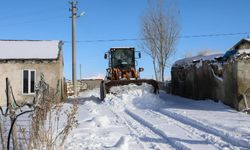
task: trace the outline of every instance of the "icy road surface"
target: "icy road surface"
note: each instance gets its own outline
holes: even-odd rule
[[[81,150],[79,149],[98,150],[106,149],[111,150],[124,150],[128,149],[132,150],[151,149],[157,150],[186,149],[198,150],[205,149],[209,150],[218,149],[227,150],[236,149],[245,150],[250,149],[250,116],[236,111],[225,105],[211,101],[194,101],[176,96],[166,94],[162,92],[158,95],[155,95],[150,92],[153,89],[148,85],[139,86],[129,85],[118,88],[112,88],[113,92],[120,93],[115,95],[108,95],[103,103],[99,101],[99,89],[94,90],[81,93],[82,99],[80,99],[80,103],[78,115],[79,127],[73,130],[64,145],[64,149],[71,150]]]

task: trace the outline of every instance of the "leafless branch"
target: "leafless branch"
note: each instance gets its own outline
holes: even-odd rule
[[[150,1],[151,7],[150,6],[147,12],[142,18],[141,33],[142,39],[146,39],[142,42],[142,47],[145,53],[147,53],[153,60],[154,69],[156,78],[158,80],[164,81],[164,71],[167,63],[166,63],[170,56],[174,53],[180,29],[179,27],[178,16],[176,12],[176,8],[171,5],[168,6],[166,11],[164,8],[164,4],[162,0],[157,0],[153,1]]]

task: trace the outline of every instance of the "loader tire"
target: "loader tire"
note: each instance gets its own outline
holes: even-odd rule
[[[101,81],[100,86],[100,99],[103,101],[105,99],[106,95],[105,82],[103,81]]]

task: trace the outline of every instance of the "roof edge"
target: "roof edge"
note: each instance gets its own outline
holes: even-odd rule
[[[236,47],[241,43],[244,41],[250,42],[250,39],[248,38],[243,38],[239,41],[228,50],[235,50],[235,46]]]

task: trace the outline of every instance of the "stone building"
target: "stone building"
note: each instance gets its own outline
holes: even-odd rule
[[[17,102],[20,103],[25,101],[29,101],[33,100],[35,93],[35,86],[38,81],[40,81],[41,76],[43,73],[46,83],[50,84],[49,85],[50,89],[58,89],[61,99],[65,98],[64,97],[64,82],[63,69],[64,67],[62,53],[62,49],[63,41],[53,41],[31,40],[1,40],[0,43],[0,91],[0,105],[5,107],[6,103],[6,96],[5,92],[6,86],[6,78],[8,78],[12,87],[13,93]]]

